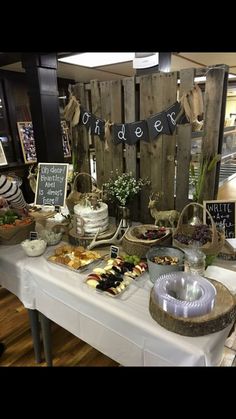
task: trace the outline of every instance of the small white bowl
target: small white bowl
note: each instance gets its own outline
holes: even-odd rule
[[[21,245],[27,255],[28,256],[32,257],[39,256],[43,254],[45,250],[47,245],[46,241],[42,240],[43,239],[31,240],[27,239],[21,243]]]

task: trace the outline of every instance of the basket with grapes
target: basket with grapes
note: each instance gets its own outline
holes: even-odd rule
[[[174,232],[173,237],[173,245],[180,248],[184,250],[189,248],[196,247],[207,255],[218,255],[224,244],[225,238],[224,233],[218,231],[215,223],[211,215],[207,209],[206,210],[211,222],[211,225],[201,224],[196,225],[186,224],[183,223],[183,217],[186,210],[188,208],[191,206],[198,206],[203,209],[204,208],[201,204],[197,203],[190,203],[184,207],[180,215],[177,226]]]
[[[125,234],[122,241],[122,246],[124,251],[128,254],[134,254],[142,258],[146,257],[147,252],[151,246],[159,244],[167,243],[166,239],[171,238],[171,231],[167,228],[149,224],[134,226],[129,228],[129,229]]]

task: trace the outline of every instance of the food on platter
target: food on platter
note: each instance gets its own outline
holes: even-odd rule
[[[89,286],[101,292],[104,292],[111,296],[115,297],[122,293],[130,284],[134,280],[141,276],[146,271],[148,266],[146,262],[138,261],[140,262],[136,264],[133,262],[126,261],[125,258],[118,257],[114,259],[108,259],[104,268],[94,268],[92,272],[88,275],[85,282]]]
[[[141,233],[136,235],[136,236],[138,239],[147,240],[155,240],[161,238],[165,236],[167,232],[167,229],[164,227],[160,227],[158,228],[152,229],[148,229],[145,231]]]
[[[3,229],[7,229],[12,228],[16,226],[24,226],[29,224],[32,223],[32,218],[30,217],[21,218],[16,212],[11,210],[8,210],[1,214],[0,215],[0,227]]]
[[[74,270],[78,270],[88,265],[96,260],[101,259],[101,254],[95,251],[87,250],[82,246],[74,246],[65,244],[67,245],[62,245],[56,248],[52,254],[47,258],[48,261],[65,266]]]
[[[164,256],[156,256],[151,259],[152,262],[161,265],[177,265],[179,261],[179,258],[166,255],[168,256],[162,255]]]
[[[194,227],[193,231],[192,231],[188,233],[178,233],[174,235],[174,239],[179,242],[186,245],[190,245],[194,243],[195,242],[199,242],[200,247],[208,242],[211,242],[212,238],[212,232],[211,228],[207,225],[201,224],[203,225],[198,225]]]

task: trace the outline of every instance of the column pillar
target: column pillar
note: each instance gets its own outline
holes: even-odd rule
[[[28,86],[28,91],[36,146],[37,158],[37,162],[64,162],[60,117],[57,80],[57,57],[56,53],[26,53],[22,55],[22,64],[25,69]]]

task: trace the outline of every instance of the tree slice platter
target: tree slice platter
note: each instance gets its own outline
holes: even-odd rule
[[[87,235],[82,236],[77,234],[75,227],[73,227],[69,232],[69,240],[70,244],[79,246],[83,246],[85,247],[89,245],[93,239],[95,235],[85,236]],[[109,228],[105,231],[99,234],[97,238],[97,241],[111,238],[114,234],[118,228],[114,225],[109,225]]]
[[[226,260],[236,260],[236,252],[231,249],[227,244],[225,244],[219,254],[218,253],[218,258]]]
[[[154,296],[153,287],[150,294],[149,309],[151,315],[155,321],[168,330],[182,335],[195,337],[210,334],[222,330],[236,320],[236,299],[224,285],[217,281],[207,278],[215,287],[217,291],[215,305],[212,311],[206,315],[188,318],[177,317],[163,310],[156,302]]]

